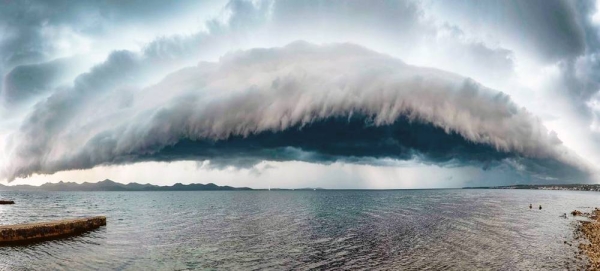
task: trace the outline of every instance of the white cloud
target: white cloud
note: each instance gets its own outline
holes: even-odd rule
[[[126,3],[104,6],[80,4],[54,18],[52,8],[61,8],[62,1],[50,6],[41,3],[28,7],[24,22],[7,28],[0,42],[0,51],[11,52],[8,63],[0,66],[0,74],[9,74],[15,65],[47,61],[80,53],[90,56],[74,83],[49,81],[32,73],[32,80],[40,83],[19,86],[62,86],[56,89],[45,88],[31,99],[2,108],[0,124],[0,145],[10,145],[0,156],[3,164],[35,163],[30,167],[47,173],[72,167],[59,165],[67,152],[75,160],[79,146],[90,140],[89,136],[103,132],[119,136],[114,127],[125,126],[134,119],[139,123],[128,128],[133,129],[160,122],[143,115],[157,112],[168,100],[173,107],[186,104],[187,94],[197,94],[198,82],[186,85],[184,71],[172,75],[157,87],[147,87],[160,82],[169,73],[203,60],[216,61],[223,54],[241,49],[281,46],[300,38],[318,44],[333,42],[351,42],[404,60],[411,64],[443,69],[475,80],[509,95],[522,118],[502,127],[521,127],[515,124],[524,118],[532,130],[493,131],[494,137],[485,138],[472,131],[493,130],[492,122],[455,121],[435,116],[435,111],[418,111],[439,126],[454,129],[470,140],[528,155],[541,151],[569,164],[598,164],[600,153],[596,132],[598,114],[595,108],[598,41],[598,2],[549,1],[543,3],[543,8],[533,2],[525,5],[496,1],[475,5],[468,1],[434,2],[396,1],[345,2],[263,1],[209,1],[201,4],[181,2],[165,7],[160,3],[141,9],[134,4]],[[211,99],[224,100],[226,91],[213,92],[231,86],[228,82],[206,79],[212,88],[201,100],[204,105],[226,104]],[[6,135],[17,130],[28,136],[47,134],[51,139],[21,144],[17,135],[10,143]],[[520,139],[528,131],[544,139],[534,145]],[[559,148],[547,143],[555,141],[545,127],[555,130],[562,143]],[[29,155],[23,148],[36,152],[39,162],[23,161]],[[17,2],[3,10],[11,16],[21,7]],[[124,153],[105,154],[98,152],[87,157],[118,157]],[[269,74],[246,85],[265,83],[273,77]],[[35,120],[51,128],[26,124],[24,119]],[[212,70],[216,64],[202,63],[198,69]],[[108,57],[106,62],[89,71],[90,64],[102,62]],[[143,135],[143,131],[127,130],[133,135]],[[579,158],[566,148],[571,149],[584,158]],[[65,84],[76,91],[65,91]],[[51,108],[68,104],[57,111]],[[422,96],[412,100],[420,104]],[[0,20],[0,26],[11,22]],[[262,123],[259,127],[274,128]],[[515,143],[508,138],[520,138]],[[88,129],[83,133],[75,129]]]
[[[456,133],[467,141],[490,146],[498,152],[538,159],[553,159],[588,172],[589,166],[572,153],[529,112],[514,105],[506,95],[486,88],[468,79],[438,70],[414,67],[392,58],[349,44],[319,46],[298,42],[283,48],[258,49],[226,55],[217,63],[205,63],[173,73],[157,85],[143,89],[119,89],[102,93],[94,84],[113,74],[113,64],[118,69],[124,65],[139,65],[127,54],[114,56],[111,61],[72,89],[57,93],[46,102],[38,105],[34,113],[25,120],[19,132],[12,135],[11,154],[5,167],[5,177],[12,178],[37,173],[52,173],[63,170],[84,169],[104,164],[130,163],[150,159],[176,160],[193,158],[222,160],[227,163],[238,163],[230,156],[229,149],[244,160],[269,159],[265,152],[288,146],[313,151],[318,155],[338,155],[337,151],[328,152],[291,139],[275,146],[246,149],[243,138],[239,147],[210,150],[212,143],[201,143],[205,150],[185,149],[169,155],[174,158],[159,158],[164,149],[181,141],[221,141],[238,136],[246,137],[267,132],[279,133],[298,129],[301,138],[303,126],[337,117],[348,118],[354,115],[371,118],[374,126],[390,126],[402,118],[443,129],[446,134]],[[386,140],[398,140],[397,144],[405,144],[403,137],[374,138],[364,144],[380,144]],[[283,160],[318,160],[285,152]],[[406,144],[429,159],[436,156],[431,151]],[[347,155],[361,157],[368,148],[355,150],[349,145]],[[457,159],[470,159],[470,149],[455,152]],[[369,154],[376,157],[395,156],[395,154]],[[341,134],[336,140],[342,142],[346,140]],[[400,158],[408,153],[397,153]]]

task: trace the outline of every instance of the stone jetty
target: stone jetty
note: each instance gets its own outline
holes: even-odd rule
[[[14,204],[14,201],[10,200],[0,200],[0,205],[10,204]]]
[[[106,217],[102,216],[95,216],[97,217],[82,218],[63,220],[48,222],[22,224],[14,225],[0,226],[0,245],[5,244],[32,242],[43,240],[50,239],[78,234],[98,228],[106,225]]]

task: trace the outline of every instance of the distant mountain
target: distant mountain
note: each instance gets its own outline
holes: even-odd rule
[[[247,187],[237,188],[229,186],[219,186],[212,183],[206,184],[190,184],[186,185],[179,183],[177,183],[171,186],[160,186],[149,184],[142,184],[134,183],[124,184],[115,182],[109,179],[95,183],[90,183],[86,182],[80,184],[72,182],[46,183],[40,186],[23,185],[9,186],[0,184],[0,191],[206,191],[251,190],[253,189]]]

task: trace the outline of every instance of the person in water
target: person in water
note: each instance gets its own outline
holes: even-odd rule
[[[539,210],[542,210],[542,206],[540,204],[539,206]]]
[[[532,209],[532,204],[531,205],[530,203],[529,208]]]

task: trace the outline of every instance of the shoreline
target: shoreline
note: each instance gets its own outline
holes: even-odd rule
[[[576,210],[572,212],[572,215],[586,217],[590,219],[586,221],[579,221],[576,230],[576,239],[582,238],[585,242],[580,242],[578,246],[580,254],[584,254],[587,259],[587,270],[600,270],[600,209],[596,208],[590,213],[582,213]]]

